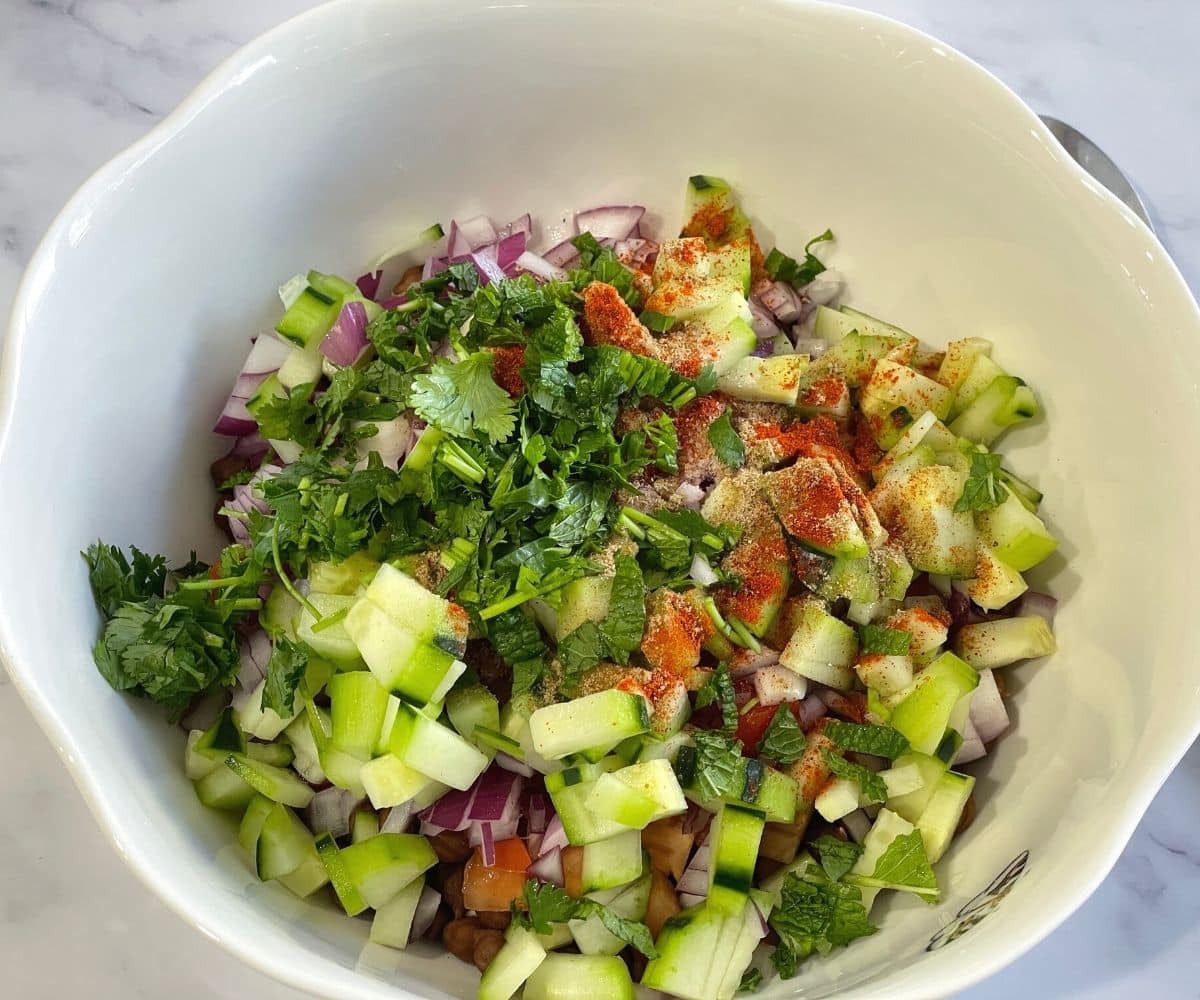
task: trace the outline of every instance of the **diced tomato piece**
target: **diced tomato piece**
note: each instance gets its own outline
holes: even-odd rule
[[[507,911],[513,901],[522,898],[527,869],[532,862],[523,841],[517,838],[507,840],[498,842],[495,847],[496,863],[491,866],[484,865],[481,848],[476,848],[464,869],[463,892],[464,903],[467,908],[478,911]]]
[[[736,737],[742,744],[747,754],[755,752],[778,707],[774,705],[757,705],[740,715]]]

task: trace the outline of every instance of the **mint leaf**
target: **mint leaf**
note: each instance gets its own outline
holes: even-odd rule
[[[764,268],[772,279],[785,282],[798,289],[808,284],[827,268],[811,251],[812,246],[818,243],[830,241],[834,238],[830,229],[826,231],[811,239],[804,248],[805,257],[802,263],[775,248],[771,250],[764,261]]]
[[[878,625],[868,624],[859,627],[860,645],[862,653],[895,656],[906,655],[910,648],[912,636],[908,631]]]
[[[782,765],[790,764],[800,759],[807,747],[806,737],[787,704],[782,702],[778,707],[758,747],[758,754]]]
[[[603,659],[604,645],[599,627],[595,621],[588,621],[583,623],[558,642],[558,655],[562,668],[562,684],[565,691],[569,693],[577,690],[582,675],[593,668]]]
[[[268,667],[261,700],[262,710],[271,709],[284,719],[292,716],[295,703],[296,692],[303,678],[309,662],[309,652],[305,646],[293,643],[283,636],[277,636],[273,641],[273,648]]]
[[[863,849],[860,845],[825,834],[811,844],[819,855],[821,866],[828,876],[835,881],[840,879],[852,869],[863,853]]]
[[[1006,490],[999,477],[1001,462],[1000,455],[974,451],[971,454],[971,467],[961,495],[953,507],[956,512],[985,511],[996,508],[1004,502],[1006,495]]]
[[[888,726],[848,723],[829,719],[824,730],[825,735],[843,750],[883,757],[893,761],[909,749],[909,742],[902,734]]]
[[[512,692],[514,696],[525,693],[534,688],[543,675],[548,650],[537,624],[517,607],[502,614],[488,622],[488,635],[498,655],[512,669],[513,681]]]
[[[709,427],[707,433],[708,439],[720,461],[727,466],[739,469],[745,462],[745,444],[731,424],[731,411],[727,408]]]
[[[732,679],[726,663],[720,663],[697,693],[695,704],[697,708],[704,708],[716,701],[720,708],[725,732],[732,735],[738,727],[739,717]]]
[[[771,912],[769,923],[779,936],[780,945],[771,959],[785,979],[795,975],[798,965],[815,952],[826,954],[835,947],[844,946],[857,938],[873,934],[876,929],[869,921],[858,888],[831,879],[815,865],[810,865],[802,872],[791,872],[783,882],[781,904]]]
[[[878,774],[863,766],[846,760],[842,757],[826,750],[826,757],[830,770],[835,776],[856,782],[859,786],[863,804],[883,803],[888,797],[886,784]]]
[[[701,799],[707,801],[720,798],[733,792],[738,772],[738,766],[741,755],[738,742],[730,736],[716,731],[699,730],[694,734],[696,757],[695,781]]]
[[[856,885],[909,891],[927,898],[936,898],[939,893],[936,877],[925,850],[922,835],[918,829],[909,833],[897,836],[889,845],[877,862],[871,876],[849,875],[846,880]]]
[[[642,573],[636,559],[626,555],[618,555],[615,561],[615,569],[608,610],[599,628],[608,656],[616,662],[623,664],[628,662],[629,654],[640,648],[645,626],[645,591]]]
[[[523,892],[526,908],[523,913],[513,904],[513,918],[540,934],[550,933],[552,923],[563,923],[576,919],[583,920],[595,915],[609,932],[651,959],[658,956],[651,934],[645,924],[621,917],[605,906],[591,899],[573,899],[562,889],[548,883],[540,883],[532,879],[526,881]]]
[[[439,358],[429,373],[415,376],[409,402],[416,413],[434,426],[460,437],[473,437],[477,431],[486,434],[493,444],[506,440],[516,427],[515,402],[494,380],[492,374],[494,356],[486,351],[480,351],[455,363]]]

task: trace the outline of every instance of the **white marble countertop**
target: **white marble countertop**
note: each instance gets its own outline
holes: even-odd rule
[[[313,3],[300,0],[0,0],[0,316],[5,315],[17,280],[39,237],[68,196],[93,169],[145,132],[177,103],[208,70],[250,37]],[[149,998],[296,998],[301,996],[244,967],[167,910],[134,878],[101,835],[59,761],[0,670],[0,969],[4,969],[0,995],[18,1000],[47,1000],[84,991],[97,1000]],[[859,3],[929,31],[979,60],[1035,106],[1082,128],[1137,180],[1166,244],[1194,289],[1200,287],[1200,128],[1199,16],[1193,0],[1008,0],[871,0]],[[1114,870],[1091,900],[1046,941],[1005,971],[965,995],[973,1000],[1026,997],[1200,996],[1200,745],[1196,746],[1167,783]]]

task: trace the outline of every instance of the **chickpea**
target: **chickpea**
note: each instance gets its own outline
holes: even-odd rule
[[[470,856],[472,852],[466,832],[445,831],[427,839],[441,862],[463,864]]]
[[[485,971],[505,942],[502,931],[489,929],[479,931],[476,937],[472,956],[474,963],[481,973]]]
[[[509,925],[511,921],[511,911],[481,911],[476,915],[482,927],[492,930],[505,930]]]
[[[480,931],[478,921],[470,916],[450,921],[442,931],[442,941],[447,950],[456,957],[465,962],[469,963],[473,961],[476,939]]]
[[[407,288],[421,279],[423,269],[423,265],[415,265],[405,271],[393,289],[393,294],[398,295],[403,294]]]
[[[465,914],[466,910],[463,892],[464,869],[459,867],[445,877],[442,890],[444,903],[450,907],[455,917],[460,918]]]

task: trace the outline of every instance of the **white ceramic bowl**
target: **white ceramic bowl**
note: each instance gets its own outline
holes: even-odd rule
[[[29,268],[16,301],[5,353],[0,474],[0,646],[14,678],[119,851],[151,888],[202,931],[265,972],[319,995],[343,998],[472,995],[476,973],[451,957],[363,950],[366,926],[259,884],[231,846],[227,821],[201,808],[181,770],[181,735],[153,707],[110,692],[88,656],[98,626],[78,551],[97,537],[182,556],[192,544],[214,542],[207,465],[218,449],[208,432],[252,333],[272,321],[278,282],[309,265],[353,275],[374,252],[434,220],[486,211],[501,219],[529,209],[545,223],[587,204],[636,201],[663,213],[662,232],[676,228],[685,177],[701,171],[733,179],[767,239],[793,249],[828,225],[838,234],[834,260],[850,277],[850,301],[938,344],[971,333],[995,339],[999,360],[1040,390],[1047,420],[1012,435],[1002,448],[1048,494],[1044,510],[1064,544],[1048,570],[1060,599],[1058,656],[1014,671],[1017,725],[978,772],[980,815],[942,865],[943,904],[892,903],[879,932],[767,995],[924,997],[949,993],[998,969],[1042,938],[1084,900],[1110,868],[1155,791],[1196,734],[1200,713],[1191,561],[1197,550],[1199,315],[1178,273],[1150,232],[1071,164],[1031,112],[1004,86],[955,51],[903,26],[864,12],[783,0],[737,5],[704,0],[528,2],[344,0],[303,15],[241,50],[154,131],[91,178],[54,223]]]

